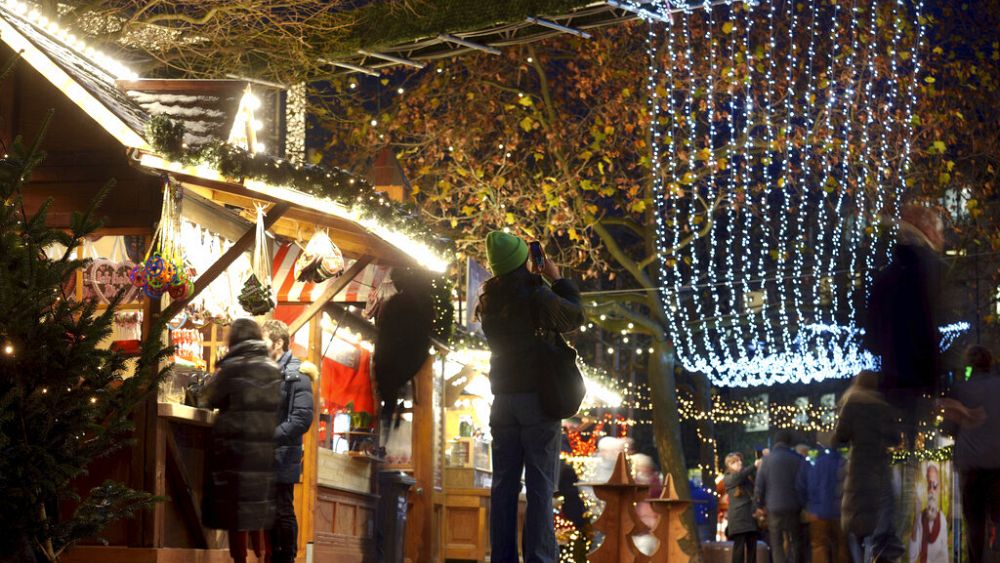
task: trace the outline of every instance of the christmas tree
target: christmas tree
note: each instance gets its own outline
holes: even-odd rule
[[[103,224],[95,214],[110,185],[105,187],[86,210],[74,214],[69,230],[52,229],[45,223],[50,201],[29,215],[21,198],[32,170],[43,158],[39,145],[44,132],[28,146],[17,138],[0,161],[0,531],[0,561],[55,561],[81,539],[96,537],[112,521],[132,515],[159,500],[148,493],[131,489],[123,483],[108,481],[88,491],[74,491],[73,480],[85,474],[92,460],[130,445],[131,415],[137,405],[154,394],[164,373],[162,365],[167,351],[160,346],[160,328],[155,328],[144,343],[133,374],[123,355],[98,345],[113,332],[114,310],[122,294],[102,311],[94,300],[72,301],[64,292],[64,286],[86,262],[74,250]],[[0,80],[10,71],[11,63],[0,74]]]

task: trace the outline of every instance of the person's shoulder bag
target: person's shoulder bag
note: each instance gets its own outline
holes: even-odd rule
[[[538,391],[543,412],[550,417],[560,419],[570,418],[578,412],[586,393],[586,389],[582,375],[577,364],[577,353],[558,332],[544,329],[539,324],[535,332],[537,343],[536,350],[538,366],[541,372],[538,382]]]

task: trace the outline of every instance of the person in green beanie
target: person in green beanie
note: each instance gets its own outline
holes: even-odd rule
[[[554,533],[552,499],[558,480],[561,422],[544,414],[536,383],[547,375],[537,363],[538,331],[570,332],[585,322],[579,290],[570,280],[562,278],[558,268],[545,257],[539,269],[530,261],[528,245],[519,237],[496,230],[486,237],[487,258],[494,277],[485,283],[476,311],[491,351],[490,381],[494,399],[490,416],[493,468],[490,517],[491,559],[494,563],[515,563],[519,561],[517,543],[518,501],[522,486],[521,475],[525,478],[527,506],[523,532],[523,562],[528,563],[557,563],[558,548]]]

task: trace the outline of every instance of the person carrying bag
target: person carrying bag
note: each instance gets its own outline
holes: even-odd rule
[[[487,254],[494,277],[486,282],[476,311],[491,351],[490,381],[494,399],[489,418],[492,436],[493,480],[491,492],[490,530],[493,563],[518,563],[518,505],[522,471],[525,477],[527,504],[523,535],[523,560],[527,563],[556,563],[558,556],[552,514],[552,497],[557,482],[562,417],[574,415],[580,404],[582,383],[576,368],[576,355],[559,334],[577,329],[585,321],[579,292],[571,281],[561,278],[558,268],[536,249],[529,271],[529,247],[521,238],[495,230],[486,239]]]

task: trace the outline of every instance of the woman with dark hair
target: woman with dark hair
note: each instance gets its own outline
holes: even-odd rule
[[[490,381],[494,399],[489,420],[492,436],[493,480],[491,492],[490,533],[493,563],[518,563],[517,536],[518,504],[522,471],[525,477],[527,507],[523,532],[523,560],[527,563],[555,563],[559,556],[553,524],[552,497],[557,483],[561,432],[560,421],[545,414],[538,391],[538,380],[552,375],[543,371],[539,358],[542,336],[547,332],[570,332],[585,322],[579,292],[571,281],[561,278],[558,268],[544,256],[528,270],[529,247],[521,238],[495,230],[486,239],[487,255],[494,277],[486,282],[476,311],[491,351]]]
[[[218,363],[219,369],[199,395],[199,406],[219,409],[212,430],[207,462],[209,473],[203,504],[203,519],[205,527],[228,530],[230,554],[235,563],[246,563],[248,537],[258,558],[265,547],[266,533],[274,522],[276,506],[276,479],[274,465],[274,432],[277,425],[280,397],[281,373],[276,363],[271,360],[259,326],[252,319],[237,319],[230,327],[228,338],[228,354]]]

